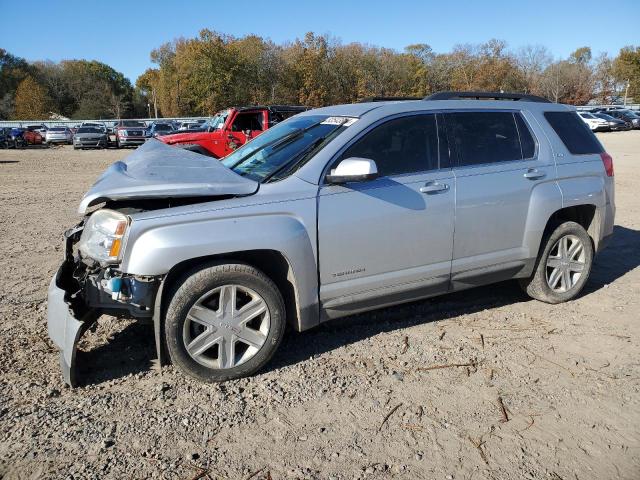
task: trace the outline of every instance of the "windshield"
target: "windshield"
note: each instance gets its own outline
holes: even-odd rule
[[[146,128],[145,124],[141,122],[135,121],[124,121],[119,125],[126,127]]]
[[[66,131],[66,129],[62,127],[54,127],[50,129],[50,131],[55,132],[62,132]]]
[[[97,127],[82,127],[78,129],[77,133],[101,133],[104,131],[103,130]]]
[[[156,124],[155,126],[155,130],[162,131],[172,131],[173,129],[170,125],[166,124]]]
[[[284,178],[307,161],[353,122],[353,120],[345,117],[329,117],[322,115],[293,117],[289,120],[275,126],[223,159],[222,163],[240,175],[262,182]]]
[[[209,120],[205,125],[209,128],[213,130],[218,129],[222,129],[227,118],[228,114],[227,110],[218,113]]]

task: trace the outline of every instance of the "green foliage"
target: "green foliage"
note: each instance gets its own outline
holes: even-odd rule
[[[614,73],[618,81],[626,85],[628,80],[629,86],[628,94],[636,101],[640,101],[640,46],[628,46],[621,49],[619,54],[614,63]]]

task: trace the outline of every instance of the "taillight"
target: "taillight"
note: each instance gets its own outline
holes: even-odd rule
[[[615,175],[614,174],[613,159],[612,158],[608,153],[604,152],[600,154],[607,176],[611,177]]]

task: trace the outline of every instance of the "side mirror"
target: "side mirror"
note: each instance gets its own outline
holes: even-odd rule
[[[375,161],[365,158],[351,157],[341,161],[336,168],[332,170],[326,177],[326,181],[331,184],[342,184],[350,182],[359,182],[371,180],[378,177],[378,171]]]

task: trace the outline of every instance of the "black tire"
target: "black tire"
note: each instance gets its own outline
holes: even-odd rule
[[[282,339],[286,323],[284,302],[278,288],[264,273],[249,265],[238,263],[210,264],[192,270],[175,283],[171,293],[165,317],[165,340],[172,363],[185,373],[201,381],[208,382],[219,382],[251,375],[258,371],[272,358]],[[251,289],[263,299],[267,306],[270,324],[264,343],[251,358],[236,366],[222,369],[205,366],[195,360],[187,351],[183,334],[187,314],[196,302],[209,292],[219,287],[230,284],[237,285]]]
[[[570,221],[559,224],[545,237],[531,277],[519,281],[521,287],[530,297],[548,303],[555,304],[568,301],[576,297],[587,282],[592,268],[594,255],[593,242],[584,228],[577,223]],[[584,265],[583,269],[574,285],[564,291],[558,291],[551,288],[547,278],[549,268],[547,262],[553,250],[561,239],[568,236],[576,237],[582,244],[584,251]]]
[[[118,149],[122,148],[118,139],[116,139],[116,148]]]

